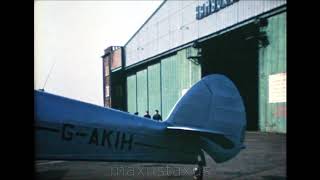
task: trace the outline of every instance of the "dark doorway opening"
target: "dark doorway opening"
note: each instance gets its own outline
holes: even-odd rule
[[[202,76],[205,76],[209,74],[216,74],[216,73],[225,75],[232,80],[237,87],[243,99],[246,111],[247,123],[247,130],[252,131],[258,130],[258,89],[258,44],[255,36],[258,32],[258,28],[254,25],[250,24],[227,33],[218,36],[201,43],[202,53],[201,66],[202,72]]]
[[[111,107],[122,111],[126,111],[127,107],[126,106],[126,85],[125,87],[126,81],[126,77],[123,71],[121,70],[117,70],[119,71],[113,72],[111,74]]]

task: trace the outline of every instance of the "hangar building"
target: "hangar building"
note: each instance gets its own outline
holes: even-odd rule
[[[247,130],[257,131],[286,133],[286,16],[287,6],[286,0],[209,0],[177,1],[165,0],[128,41],[123,47],[113,46],[106,49],[103,57],[103,85],[105,106],[127,111],[131,113],[138,112],[142,116],[147,109],[152,113],[157,108],[165,120],[172,108],[182,95],[194,84],[206,75],[216,73],[223,74],[230,78],[238,88],[245,104],[247,116]]]

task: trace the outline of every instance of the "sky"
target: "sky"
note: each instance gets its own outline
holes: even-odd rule
[[[34,2],[34,63],[34,89],[44,88],[46,92],[98,105],[103,107],[102,66],[102,56],[106,48],[113,45],[118,46],[123,46],[140,27],[158,7],[163,0],[135,1],[52,1],[40,0]]]

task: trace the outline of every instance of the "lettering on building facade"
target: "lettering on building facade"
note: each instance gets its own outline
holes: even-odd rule
[[[196,19],[199,20],[212,14],[217,12],[222,9],[231,5],[234,3],[240,1],[238,0],[208,0],[203,4],[201,5],[196,7]]]

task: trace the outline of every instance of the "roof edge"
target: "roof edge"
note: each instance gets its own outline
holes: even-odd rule
[[[155,14],[164,4],[167,0],[163,0],[163,1],[159,6],[149,17],[141,26],[131,37],[123,46],[123,47],[127,46],[127,45],[136,35],[145,25]]]

